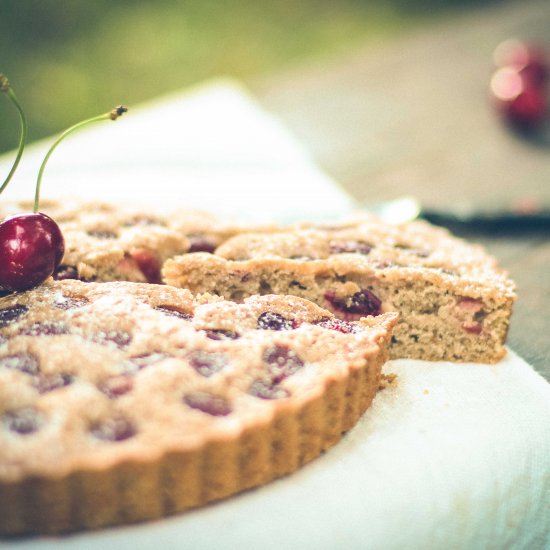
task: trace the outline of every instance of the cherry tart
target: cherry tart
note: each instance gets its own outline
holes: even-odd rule
[[[381,383],[381,370],[397,314],[390,313],[353,322],[338,320],[329,312],[299,297],[268,296],[252,297],[240,305],[209,296],[194,297],[189,291],[159,285],[119,282],[97,284],[70,280],[49,282],[33,290],[0,298],[0,533],[6,535],[67,532],[159,518],[226,497],[290,473],[336,443],[369,407]]]
[[[351,226],[317,227],[305,224],[281,232],[263,233],[243,233],[224,242],[213,254],[203,253],[183,255],[167,261],[163,269],[164,281],[170,285],[187,288],[196,293],[209,292],[238,302],[253,294],[289,294],[308,299],[329,310],[341,320],[352,321],[368,315],[378,315],[388,311],[397,311],[401,317],[392,335],[391,358],[407,357],[428,360],[496,362],[505,355],[505,341],[515,295],[514,284],[497,264],[482,248],[454,237],[446,231],[423,222],[388,224],[374,218],[365,219]]]

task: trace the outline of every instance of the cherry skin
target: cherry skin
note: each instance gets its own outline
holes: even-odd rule
[[[545,122],[548,107],[544,88],[535,86],[523,75],[510,67],[504,67],[495,72],[491,80],[491,89],[497,108],[508,122],[516,127],[527,129],[541,125]]]
[[[42,213],[38,212],[14,215],[7,218],[0,223],[0,286],[11,291],[19,291],[31,288],[45,281],[54,271],[60,263],[64,253],[64,238],[58,225],[53,219]]]
[[[534,127],[544,122],[547,111],[546,101],[543,93],[535,88],[528,88],[509,103],[505,112],[509,122],[519,127],[523,127],[527,128]]]
[[[516,39],[510,39],[500,44],[496,49],[494,53],[495,64],[499,67],[508,67],[513,69],[523,76],[532,86],[539,87],[543,86],[547,81],[550,74],[550,68],[545,53],[541,47],[537,44],[524,42]]]

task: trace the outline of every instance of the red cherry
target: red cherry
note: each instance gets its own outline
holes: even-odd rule
[[[155,255],[155,254],[148,250],[140,248],[135,250],[130,253],[131,258],[135,261],[138,267],[145,277],[148,283],[161,284],[162,280],[160,270],[160,266],[159,261]]]
[[[64,253],[64,241],[60,228],[53,219],[42,213],[27,213],[11,216],[0,222],[0,285],[8,290],[17,291],[28,289],[41,283],[51,276],[60,263]]]
[[[520,74],[525,78],[525,80],[535,87],[542,87],[545,85],[548,78],[548,68],[545,64],[532,62],[526,65],[519,70]]]
[[[74,125],[63,132],[48,151],[39,169],[35,193],[34,212],[11,216],[0,222],[0,290],[17,291],[29,289],[43,282],[53,274],[58,267],[64,254],[64,239],[60,229],[54,220],[38,211],[42,176],[48,160],[53,152],[62,140],[74,131],[92,122],[104,120],[115,120],[127,111],[127,108],[121,105],[109,112],[86,120]],[[26,118],[7,78],[0,72],[0,92],[6,93],[17,109],[20,117],[21,131],[17,156],[8,175],[0,187],[0,195],[11,179],[18,165],[24,149],[27,130]],[[150,258],[140,258],[142,270],[155,271]]]
[[[543,122],[545,118],[547,109],[546,101],[544,95],[540,91],[535,88],[527,88],[510,103],[507,110],[508,118],[512,123],[520,126],[533,127]]]
[[[520,74],[514,69],[510,67],[505,67],[496,71],[492,76],[490,84],[491,91],[495,98],[500,102],[508,102],[514,99],[523,91],[525,84]]]
[[[544,87],[533,86],[521,73],[510,67],[505,67],[496,71],[491,80],[491,90],[494,96],[498,108],[509,122],[516,126],[526,128],[532,128],[543,123],[546,117],[547,109],[547,102]]]
[[[499,67],[506,67],[513,68],[525,78],[528,82],[534,86],[543,86],[549,77],[549,66],[545,55],[541,48],[534,44],[529,44],[516,39],[511,39],[502,43],[495,49],[494,56],[495,64]]]

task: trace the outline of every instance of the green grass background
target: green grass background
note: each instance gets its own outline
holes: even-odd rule
[[[250,81],[297,64],[305,64],[323,57],[339,55],[359,44],[372,43],[390,38],[434,17],[449,17],[457,10],[482,0],[260,0],[158,0],[152,1],[104,0],[0,0],[0,71],[6,74],[26,112],[29,123],[29,142],[52,134],[82,119],[104,112],[120,102],[130,105],[181,88],[214,76],[227,75]],[[0,153],[14,148],[18,138],[18,124],[15,110],[6,98],[0,98]]]

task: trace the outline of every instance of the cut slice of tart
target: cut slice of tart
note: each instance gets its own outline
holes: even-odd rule
[[[163,280],[170,285],[187,288],[194,292],[208,292],[238,302],[254,294],[290,294],[309,299],[344,320],[356,320],[366,315],[378,315],[388,311],[398,311],[400,316],[392,338],[391,356],[438,360],[496,362],[505,354],[505,341],[515,294],[513,283],[482,248],[451,236],[447,231],[422,222],[389,225],[373,218],[350,227],[305,227],[270,233],[242,233],[226,241],[212,254],[200,253],[182,255],[166,262],[163,269]]]

